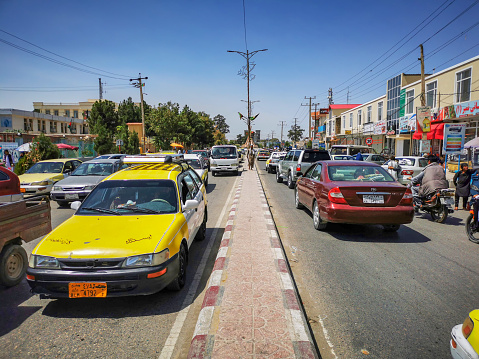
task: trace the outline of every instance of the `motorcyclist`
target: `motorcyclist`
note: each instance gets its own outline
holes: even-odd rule
[[[428,165],[423,169],[421,173],[416,176],[412,178],[410,183],[408,186],[411,190],[413,194],[414,203],[419,204],[421,203],[420,198],[425,197],[433,193],[438,189],[446,189],[450,187],[446,178],[445,172],[441,165],[438,162],[438,158],[432,154],[427,157]],[[417,187],[418,183],[421,186]]]

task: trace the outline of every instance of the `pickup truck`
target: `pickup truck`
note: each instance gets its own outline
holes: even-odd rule
[[[329,152],[325,150],[316,150],[312,149],[298,150],[293,149],[288,152],[282,161],[278,163],[276,174],[276,181],[281,184],[285,178],[289,188],[293,189],[298,176],[302,175],[310,168],[312,164],[318,161],[327,160],[331,159]]]
[[[0,284],[9,287],[13,286],[21,282],[25,275],[27,269],[28,263],[27,253],[22,246],[22,241],[29,242],[52,231],[51,222],[51,211],[50,202],[47,196],[35,196],[19,201],[0,204]]]

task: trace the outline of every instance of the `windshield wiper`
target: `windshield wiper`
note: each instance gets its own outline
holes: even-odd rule
[[[158,214],[162,213],[161,211],[151,210],[153,209],[144,208],[136,206],[127,206],[125,207],[121,207],[122,210],[129,210],[131,211],[145,213]]]
[[[100,212],[105,213],[113,214],[117,215],[121,215],[122,214],[117,211],[105,208],[97,208],[87,207],[83,207],[82,210],[88,210]]]

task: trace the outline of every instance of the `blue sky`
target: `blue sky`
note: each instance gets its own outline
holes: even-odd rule
[[[222,113],[232,132],[226,136],[233,139],[246,128],[236,112],[246,113],[246,81],[236,74],[245,63],[244,58],[227,50],[246,51],[243,18],[243,0],[237,0],[73,1],[0,0],[0,29],[54,53],[101,70],[101,75],[85,73],[50,62],[0,42],[0,107],[32,110],[34,101],[72,103],[98,97],[98,76],[106,84],[104,98],[118,102],[130,97],[139,102],[139,91],[128,84],[127,78],[142,75],[147,77],[144,100],[151,105],[172,101],[215,116]],[[348,84],[350,104],[366,102],[385,93],[386,79],[403,72],[420,74],[419,45],[477,0],[332,1],[312,0],[245,0],[247,41],[249,51],[269,49],[252,57],[256,65],[250,91],[254,114],[260,113],[252,128],[261,130],[263,138],[272,131],[279,137],[281,121],[286,121],[285,134],[297,117],[301,127],[307,129],[308,113],[305,97],[315,96],[321,107],[327,107],[327,90],[332,86],[334,103],[345,103]],[[438,71],[479,54],[479,26],[475,27],[432,56],[434,50],[479,21],[479,3],[425,43],[426,72]],[[373,70],[376,60],[418,25],[427,25],[386,61]],[[0,31],[1,39],[81,68],[85,67],[54,56]],[[391,63],[412,52],[396,64]],[[368,71],[359,83],[353,83]],[[104,71],[122,75],[110,75]]]

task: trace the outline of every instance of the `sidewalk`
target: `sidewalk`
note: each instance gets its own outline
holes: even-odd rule
[[[236,192],[217,257],[207,288],[187,358],[318,358],[307,326],[274,224],[264,194],[256,169],[243,172]]]

